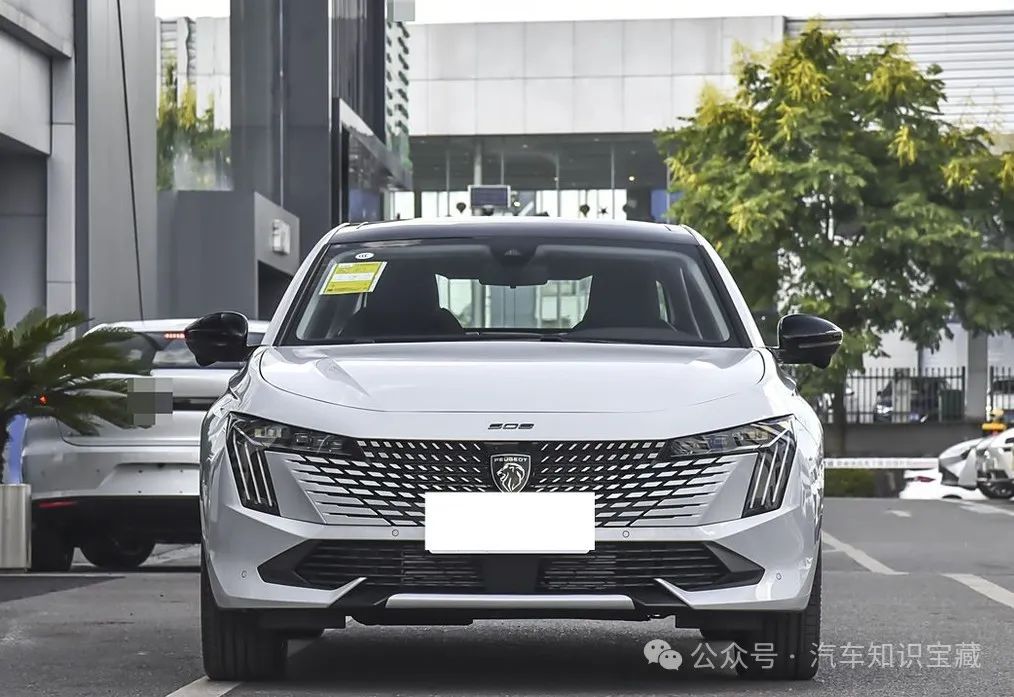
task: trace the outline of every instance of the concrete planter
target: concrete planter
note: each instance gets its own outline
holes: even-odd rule
[[[30,567],[31,547],[31,501],[30,486],[25,484],[0,484],[0,570],[26,570]]]

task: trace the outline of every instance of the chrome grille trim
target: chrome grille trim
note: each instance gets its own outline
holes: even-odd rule
[[[553,595],[468,594],[432,593],[397,593],[389,597],[384,604],[386,609],[447,609],[492,610],[634,610],[634,603],[629,596],[616,594],[604,595],[557,594]]]
[[[515,444],[519,450],[533,454],[532,472],[526,490],[536,492],[596,492],[596,527],[672,527],[698,524],[717,492],[744,456],[755,459],[757,455],[741,453],[677,460],[666,456],[667,440],[642,440],[634,441],[525,441]],[[427,492],[469,492],[496,491],[489,468],[489,454],[504,450],[504,443],[473,441],[418,441],[391,439],[356,439],[357,452],[344,457],[279,453],[325,522],[342,525],[377,525],[421,527],[424,521],[423,494]]]

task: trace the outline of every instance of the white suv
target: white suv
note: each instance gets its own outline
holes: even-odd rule
[[[258,349],[247,350],[245,317],[223,311],[190,325],[186,340],[200,363],[249,358],[248,365],[207,414],[202,440],[202,637],[205,669],[213,679],[246,680],[278,676],[284,669],[287,638],[344,626],[348,617],[365,624],[466,624],[481,618],[602,618],[630,620],[674,616],[677,626],[701,628],[707,636],[736,639],[738,646],[773,645],[774,665],[757,665],[746,650],[740,672],[753,677],[808,679],[815,674],[820,620],[820,539],[823,481],[821,425],[779,363],[827,365],[842,339],[838,327],[815,317],[794,314],[780,320],[778,349],[766,348],[732,277],[709,244],[687,227],[634,223],[508,219],[413,221],[343,226],[325,235],[294,277]]]

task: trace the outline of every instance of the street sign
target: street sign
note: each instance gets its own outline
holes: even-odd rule
[[[469,206],[474,209],[478,208],[491,207],[497,209],[505,209],[510,206],[511,192],[510,186],[506,185],[468,185]]]

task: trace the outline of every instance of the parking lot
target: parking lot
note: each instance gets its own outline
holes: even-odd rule
[[[69,574],[0,577],[0,694],[73,697],[89,695],[185,696],[428,694],[666,694],[689,691],[695,694],[773,694],[896,695],[1009,695],[1014,681],[1014,647],[1011,640],[1014,617],[1014,504],[1003,502],[902,501],[889,499],[833,499],[826,502],[825,522],[822,668],[813,683],[746,683],[737,678],[719,641],[702,648],[698,632],[673,629],[669,620],[640,623],[489,621],[466,627],[366,627],[353,623],[345,630],[330,631],[315,642],[291,642],[288,678],[282,683],[236,685],[203,679],[199,652],[197,548],[161,547],[140,572],[123,574],[96,573],[82,559]],[[644,644],[660,637],[685,659],[680,670],[667,670],[644,659]]]

